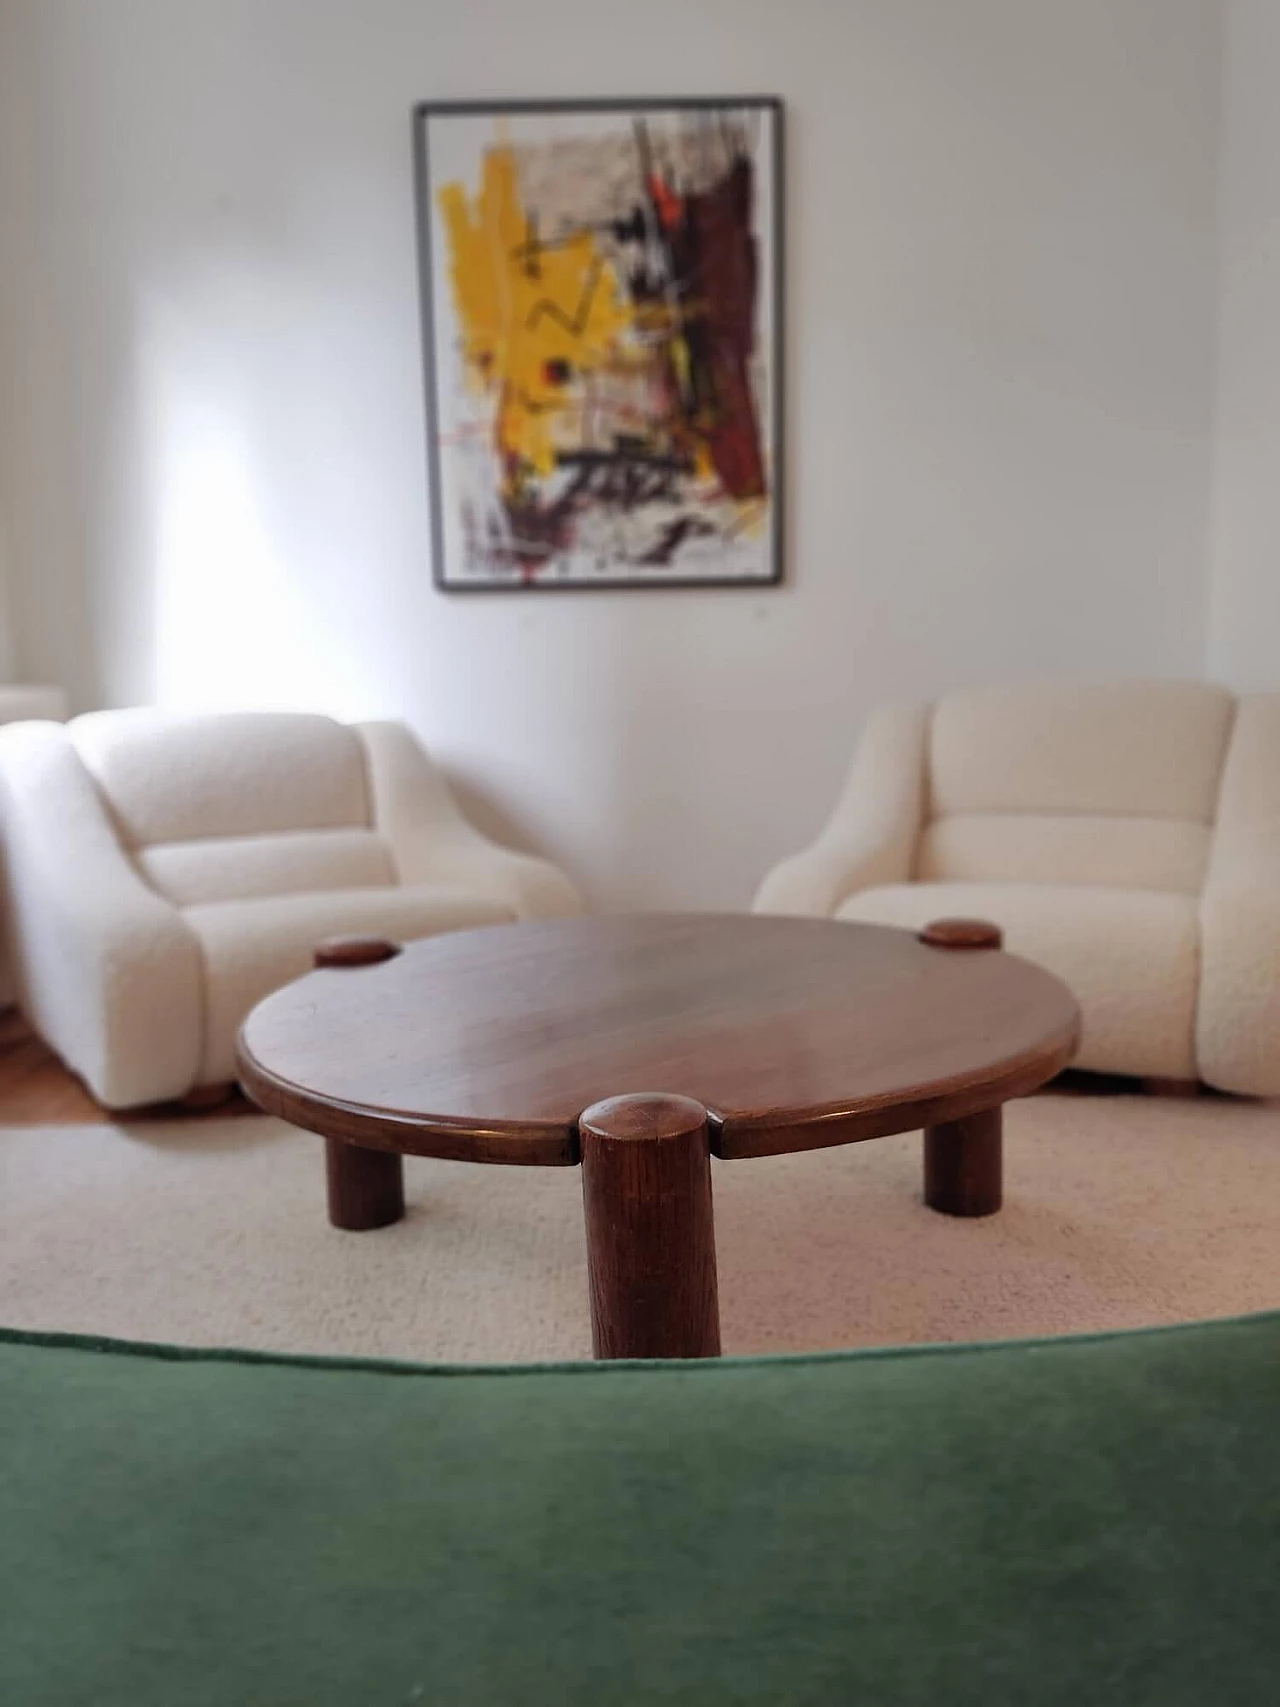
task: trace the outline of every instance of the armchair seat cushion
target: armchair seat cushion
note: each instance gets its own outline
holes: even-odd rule
[[[918,929],[936,917],[963,916],[987,918],[1003,927],[1007,949],[1041,965],[1065,981],[1079,1000],[1085,1021],[1077,1065],[1096,1071],[1182,1079],[1197,1077],[1194,1034],[1199,977],[1198,898],[1184,894],[1087,885],[986,882],[922,882],[869,888],[853,895],[837,910],[837,918]]]
[[[200,944],[205,970],[205,1013],[198,1083],[213,1083],[235,1079],[235,1037],[245,1013],[272,990],[311,969],[315,945],[325,937],[344,934],[376,934],[406,941],[447,931],[513,922],[517,914],[512,906],[449,884],[335,890],[204,904],[184,909],[184,918]]]

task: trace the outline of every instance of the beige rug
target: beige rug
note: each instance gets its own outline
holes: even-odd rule
[[[112,1126],[0,1127],[0,1323],[167,1341],[453,1361],[576,1358],[590,1354],[577,1170],[504,1169],[425,1161],[407,1163],[408,1218],[394,1228],[362,1235],[338,1233],[325,1223],[320,1141],[265,1118]],[[1050,1094],[1014,1105],[1007,1114],[1006,1209],[993,1219],[968,1223],[934,1215],[920,1205],[918,1135],[800,1156],[716,1165],[715,1190],[725,1350],[743,1353],[1075,1331],[1208,1317],[1280,1306],[1280,1105]]]

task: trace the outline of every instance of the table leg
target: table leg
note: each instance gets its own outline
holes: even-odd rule
[[[927,1205],[938,1212],[963,1217],[980,1217],[999,1211],[1002,1201],[1002,1108],[998,1107],[965,1118],[925,1129],[924,1138],[924,1198]]]
[[[329,1219],[334,1226],[345,1230],[362,1231],[382,1227],[400,1220],[404,1215],[403,1158],[397,1153],[366,1148],[331,1138],[326,1140],[327,1178]]]
[[[606,1100],[588,1109],[579,1122],[593,1344],[597,1359],[710,1357],[720,1354],[720,1339],[707,1111],[690,1099],[658,1095],[633,1095]]]

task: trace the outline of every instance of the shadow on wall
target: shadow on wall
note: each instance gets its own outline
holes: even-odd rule
[[[542,856],[545,852],[528,833],[527,826],[522,826],[479,776],[460,773],[456,767],[448,766],[446,772],[449,786],[466,817],[485,835],[503,845],[524,853]]]

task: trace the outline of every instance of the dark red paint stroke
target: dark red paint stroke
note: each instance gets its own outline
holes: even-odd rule
[[[757,247],[751,230],[755,180],[750,159],[739,154],[724,177],[705,192],[686,197],[682,234],[690,293],[698,305],[689,328],[691,354],[700,371],[698,387],[710,409],[708,446],[712,464],[726,493],[738,501],[764,497],[768,489],[749,368],[754,345],[758,270]]]

